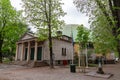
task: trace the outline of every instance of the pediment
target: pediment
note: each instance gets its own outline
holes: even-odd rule
[[[23,35],[20,39],[21,40],[26,40],[35,38],[36,37],[31,34],[27,33]]]

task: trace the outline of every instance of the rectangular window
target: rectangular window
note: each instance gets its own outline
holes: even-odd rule
[[[66,56],[66,48],[62,48],[62,56]]]

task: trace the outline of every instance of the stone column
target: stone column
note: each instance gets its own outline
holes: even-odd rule
[[[18,59],[18,44],[16,44],[16,52],[15,61],[19,60]]]
[[[27,57],[27,62],[29,62],[30,58],[30,42],[28,42],[28,46]]]
[[[37,61],[37,48],[38,44],[36,40],[35,42],[35,48],[34,57],[34,61]]]
[[[20,61],[23,61],[24,49],[24,43],[22,43],[21,55],[21,57]]]

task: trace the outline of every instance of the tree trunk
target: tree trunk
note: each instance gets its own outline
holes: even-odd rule
[[[51,25],[49,23],[49,45],[50,57],[50,67],[53,68],[54,68],[53,63],[53,52],[52,47],[52,43],[51,30]]]
[[[119,56],[120,59],[120,38],[117,37],[120,35],[120,29],[119,31],[120,25],[120,0],[113,0],[111,2],[113,1],[113,4],[111,8],[112,8],[111,11],[112,9],[112,14],[115,19],[116,23],[116,28],[115,26],[116,32],[115,36],[118,44],[117,47],[117,49]]]
[[[118,40],[117,50],[118,52],[118,56],[120,59],[120,40]]]
[[[0,63],[2,63],[2,47],[3,41],[4,40],[0,39]]]
[[[48,24],[49,30],[49,45],[50,57],[50,67],[53,68],[54,68],[53,63],[53,56],[52,43],[51,30],[51,9],[52,3],[51,5],[51,0],[49,0],[49,20]]]

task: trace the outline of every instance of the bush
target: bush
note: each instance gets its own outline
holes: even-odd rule
[[[8,58],[4,58],[3,61],[3,63],[10,63],[12,61]]]

